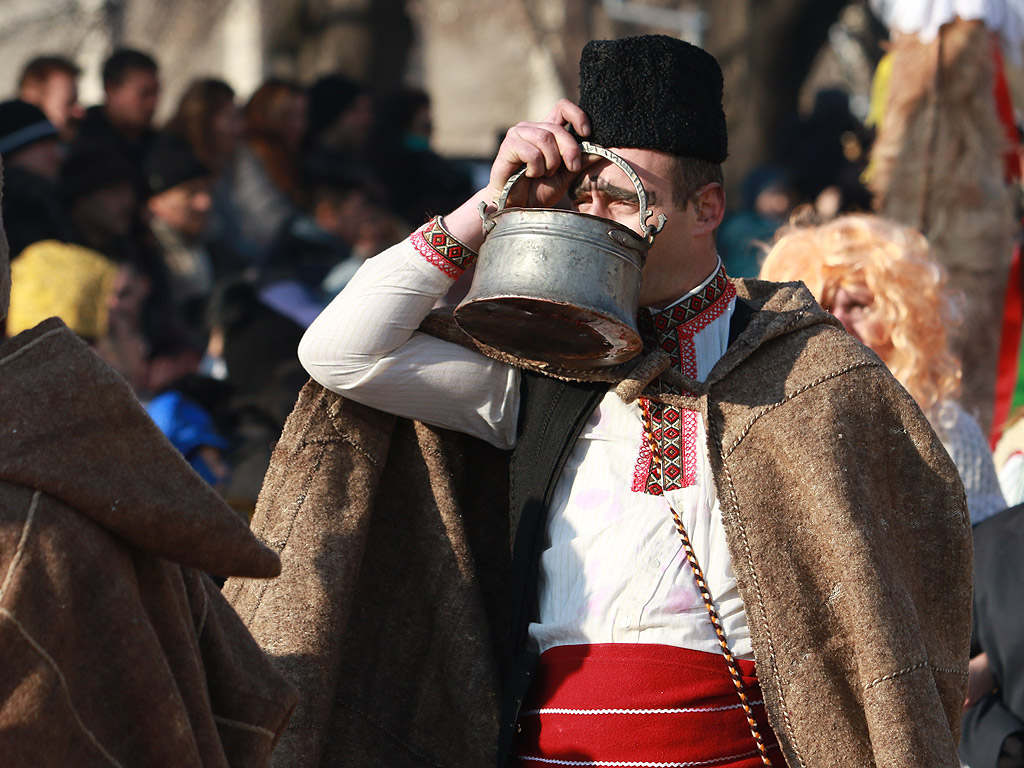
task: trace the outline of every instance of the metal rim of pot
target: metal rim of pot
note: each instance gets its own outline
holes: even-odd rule
[[[638,175],[630,165],[621,157],[607,148],[583,140],[580,144],[580,148],[584,153],[600,156],[612,162],[622,170],[633,184],[637,192],[641,235],[648,247],[653,243],[653,239],[663,228],[667,219],[664,213],[660,214],[655,224],[646,224],[654,213],[648,206],[647,193]],[[494,228],[494,217],[506,209],[507,198],[513,187],[526,173],[528,167],[524,166],[514,173],[506,182],[495,204],[497,210],[487,213],[487,203],[481,201],[479,208],[485,236]]]

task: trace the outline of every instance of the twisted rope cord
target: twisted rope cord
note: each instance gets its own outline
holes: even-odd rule
[[[669,503],[669,509],[681,540],[695,580],[725,658],[735,688],[763,764],[768,768],[772,766],[764,740],[761,734],[745,691],[739,666],[728,645],[724,630],[701,567],[681,519],[675,509]],[[642,408],[644,434],[650,445],[652,461],[655,465],[659,478],[662,470],[660,452],[654,435],[651,417],[647,408]]]

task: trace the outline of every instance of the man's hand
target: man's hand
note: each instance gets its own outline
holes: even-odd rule
[[[525,164],[525,179],[518,181],[511,189],[506,206],[551,207],[557,204],[567,192],[570,181],[583,169],[585,161],[576,138],[567,130],[570,125],[580,137],[590,134],[589,120],[579,106],[568,100],[562,98],[540,122],[522,122],[509,129],[492,164],[487,192],[497,201],[507,180]]]
[[[526,177],[516,183],[505,205],[511,207],[553,207],[564,197],[573,178],[592,160],[601,159],[596,156],[583,156],[576,139],[566,127],[570,126],[583,138],[591,133],[589,120],[579,106],[563,98],[556,104],[541,122],[522,122],[509,130],[499,149],[491,168],[488,185],[444,218],[447,229],[454,237],[473,250],[478,250],[484,239],[478,207],[481,203],[488,207],[498,200],[507,180],[523,166],[527,166]]]
[[[963,707],[964,711],[973,706],[983,697],[994,690],[996,686],[996,681],[991,671],[987,655],[984,651],[973,658],[969,661],[968,690]]]

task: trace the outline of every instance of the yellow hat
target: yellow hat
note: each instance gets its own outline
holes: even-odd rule
[[[108,333],[108,298],[113,288],[118,266],[92,249],[48,239],[29,246],[11,263],[12,285],[6,332],[11,336],[33,327],[49,317],[58,316],[78,335],[89,340],[99,339]]]

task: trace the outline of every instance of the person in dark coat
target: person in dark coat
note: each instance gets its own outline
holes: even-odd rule
[[[0,104],[0,151],[6,170],[3,216],[9,222],[7,230],[11,253],[16,256],[30,244],[43,240],[51,239],[66,240],[70,234],[70,224],[61,204],[56,183],[59,175],[60,153],[57,130],[39,108],[20,100],[10,100]]]
[[[153,121],[160,93],[160,82],[157,62],[145,52],[129,49],[118,49],[103,64],[104,103],[88,108],[80,125],[75,147],[95,147],[116,152],[135,169],[137,189],[141,195],[145,191],[143,165],[155,139]]]
[[[959,749],[961,760],[972,768],[1024,768],[1024,613],[1021,609],[1020,596],[1024,590],[1024,571],[1020,559],[1024,546],[1024,505],[1017,505],[990,518],[974,528],[974,649],[977,653],[972,663],[972,686],[976,677],[976,667],[979,661],[989,670],[987,692],[965,711],[962,721],[962,738]]]

